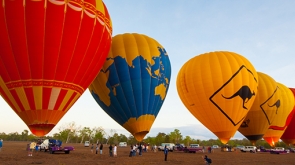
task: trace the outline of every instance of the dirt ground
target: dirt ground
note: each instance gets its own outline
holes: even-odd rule
[[[150,152],[152,151],[145,152],[140,156],[129,157],[129,147],[118,147],[118,157],[110,157],[108,154],[108,146],[105,145],[103,151],[103,155],[91,153],[90,147],[84,147],[83,144],[62,144],[65,146],[74,146],[76,149],[68,154],[60,153],[50,154],[47,152],[34,152],[32,157],[27,155],[26,146],[27,142],[13,142],[3,141],[3,147],[1,152],[0,150],[0,165],[26,165],[33,164],[56,165],[105,165],[109,164],[120,165],[151,165],[149,164],[158,165],[172,164],[183,165],[203,165],[205,164],[201,156],[207,154],[212,160],[212,164],[221,165],[295,165],[295,154],[293,153],[284,154],[256,153],[227,152],[221,152],[220,149],[216,149],[213,153],[193,153],[173,152],[169,152],[167,162],[164,161],[164,152]]]

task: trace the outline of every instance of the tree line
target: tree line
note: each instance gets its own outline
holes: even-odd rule
[[[3,139],[5,141],[33,141],[39,139],[45,139],[49,138],[58,139],[66,143],[84,143],[85,141],[89,141],[94,144],[98,143],[109,144],[117,144],[120,142],[126,142],[130,145],[140,143],[130,134],[128,137],[123,134],[119,134],[114,130],[110,130],[108,134],[102,127],[96,127],[92,128],[88,127],[77,126],[75,122],[70,122],[72,123],[67,123],[60,127],[58,133],[54,133],[53,136],[36,137],[35,135],[31,134],[30,135],[28,129],[20,133],[14,132],[8,134],[4,133],[0,133],[0,139]],[[217,145],[221,146],[223,145],[219,139],[215,139],[203,140],[191,138],[190,136],[183,136],[178,128],[173,131],[169,133],[160,132],[154,137],[149,136],[144,139],[142,143],[148,143],[152,145],[161,145],[161,143],[167,143],[184,144],[185,146],[189,146],[189,144],[198,144],[201,146],[208,146]],[[245,138],[243,139],[237,139],[229,140],[228,145],[233,146],[242,145],[246,146],[252,145],[250,141]],[[259,140],[256,142],[256,146],[263,146],[267,148],[272,148],[265,140]],[[276,143],[276,147],[289,147],[283,142]]]

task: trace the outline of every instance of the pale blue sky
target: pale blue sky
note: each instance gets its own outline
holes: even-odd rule
[[[184,136],[188,135],[194,138],[203,139],[218,138],[194,118],[182,103],[178,96],[176,86],[176,77],[181,66],[192,57],[206,52],[223,50],[236,52],[247,58],[254,66],[256,70],[268,74],[277,81],[289,87],[295,87],[295,0],[289,0],[280,1],[270,0],[225,1],[191,0],[151,0],[147,1],[125,0],[124,1],[104,0],[111,16],[113,24],[113,35],[125,33],[139,33],[147,35],[155,39],[164,46],[170,58],[172,69],[171,84],[165,101],[148,135],[146,136],[154,136],[159,132],[169,133],[176,128],[179,129]],[[117,133],[130,134],[126,131],[103,111],[95,101],[87,90],[61,120],[58,124],[50,133],[51,134],[58,132],[58,128],[67,123],[75,121],[77,125],[85,126],[93,128],[101,126],[107,130],[114,129]],[[24,123],[11,109],[1,97],[0,100],[1,113],[0,128],[0,132],[20,132],[28,128]],[[244,138],[239,132],[232,138]]]

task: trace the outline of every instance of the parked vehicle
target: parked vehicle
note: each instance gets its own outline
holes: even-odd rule
[[[189,147],[185,147],[183,150],[184,152],[189,153],[195,153],[199,151],[202,151],[204,149],[198,145],[200,144],[190,144],[190,146]]]
[[[240,149],[242,153],[243,152],[248,152],[255,153],[257,148],[255,147],[257,146],[245,146],[245,147]]]
[[[85,141],[84,143],[84,147],[89,147],[90,145],[90,141]]]
[[[176,151],[183,151],[183,148],[185,148],[185,145],[183,144],[175,144],[174,149]]]
[[[127,142],[120,142],[119,145],[119,147],[127,147]]]
[[[219,148],[219,146],[217,145],[213,145],[212,148],[215,149]]]
[[[290,152],[294,152],[293,153],[295,152],[295,148],[289,148]]]
[[[277,154],[288,153],[291,151],[288,149],[283,148],[285,147],[276,147],[272,149],[271,149],[270,153],[273,154]]]
[[[244,145],[238,145],[237,144],[236,149],[241,150],[242,148],[246,148],[245,147]]]
[[[165,146],[169,149],[168,150],[173,152],[174,147],[175,149],[175,144],[173,143],[161,143],[160,147],[159,145],[158,147],[158,151],[163,151]]]
[[[62,147],[62,141],[54,139],[46,139],[41,143],[40,147],[40,151],[44,150],[44,152],[49,151],[50,154],[54,154],[56,152],[65,152],[63,153],[67,154],[71,153],[69,152],[74,150],[74,148],[75,147],[69,146]]]

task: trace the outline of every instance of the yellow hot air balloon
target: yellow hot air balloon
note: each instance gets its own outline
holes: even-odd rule
[[[257,91],[258,82],[256,70],[250,62],[244,57],[238,54],[231,52],[222,51],[218,52],[213,52],[207,53],[194,57],[184,64],[178,74],[177,81],[177,87],[178,93],[182,101],[187,108],[198,120],[218,137],[224,145],[235,133],[239,127],[253,104]]]
[[[271,122],[271,126],[270,126],[265,134],[264,133],[263,139],[267,141],[271,146],[274,146],[276,142],[278,142],[290,122],[293,115],[292,111],[294,106],[294,97],[292,91],[284,85],[280,83],[276,83],[278,84],[278,88],[281,92],[281,94],[278,102],[269,106],[274,106],[277,108],[274,120]]]
[[[245,119],[238,130],[241,134],[242,134],[255,145],[256,141],[262,138],[264,134],[268,129],[271,123],[270,122],[274,120],[275,114],[277,110],[277,107],[269,105],[273,105],[279,101],[280,94],[280,90],[278,90],[278,86],[275,80],[266,74],[259,72],[257,72],[259,81],[258,86],[258,90],[257,95],[254,102]]]

